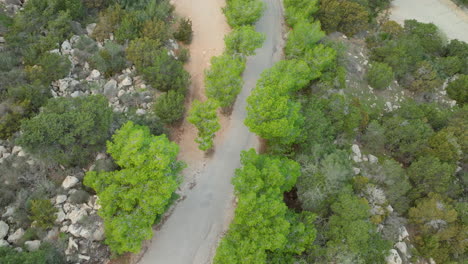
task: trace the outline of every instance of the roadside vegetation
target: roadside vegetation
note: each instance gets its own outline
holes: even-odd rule
[[[127,252],[139,252],[142,241],[152,237],[152,225],[158,221],[177,196],[175,192],[181,181],[180,173],[184,166],[183,162],[177,161],[178,146],[168,140],[166,126],[179,121],[185,113],[184,102],[190,78],[183,66],[189,55],[175,40],[189,45],[193,35],[191,19],[174,17],[172,4],[165,0],[31,0],[24,3],[0,5],[0,124],[0,221],[0,263],[59,263],[78,262],[85,258],[91,259],[89,263],[102,263],[109,255],[118,256]]]
[[[467,224],[466,217],[466,94],[467,44],[457,40],[446,41],[435,25],[408,20],[402,26],[392,21],[377,21],[377,14],[389,5],[389,1],[294,1],[284,1],[286,20],[291,29],[285,48],[285,59],[263,73],[249,98],[245,123],[250,130],[266,140],[266,154],[257,154],[252,150],[242,153],[242,166],[232,180],[238,200],[234,220],[216,252],[215,263],[260,263],[385,263],[394,259],[413,262],[433,260],[437,263],[462,263],[466,256]],[[357,66],[349,43],[355,40],[361,47],[360,52],[367,52],[369,59]],[[390,103],[388,96],[398,92],[398,100]],[[336,30],[348,36],[336,38]],[[361,35],[365,29],[369,31],[365,40]],[[281,166],[273,167],[274,162],[283,162]],[[315,241],[301,245],[301,241]]]

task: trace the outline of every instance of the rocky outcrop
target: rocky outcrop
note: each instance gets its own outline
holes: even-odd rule
[[[0,240],[4,240],[2,239],[5,238],[8,233],[9,229],[9,225],[6,223],[2,221],[0,221]]]
[[[62,183],[62,187],[66,190],[67,190],[73,187],[79,182],[78,178],[77,178],[73,176],[67,176],[63,182]]]
[[[22,228],[18,228],[13,234],[9,235],[7,241],[13,244],[18,244],[18,243],[23,236],[25,232]]]
[[[31,252],[36,251],[38,250],[41,244],[41,241],[39,240],[35,240],[31,241],[26,241],[24,244],[26,249]]]

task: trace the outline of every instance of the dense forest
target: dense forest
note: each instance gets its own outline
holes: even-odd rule
[[[468,44],[457,40],[447,41],[435,25],[406,20],[403,26],[378,16],[388,6],[389,1],[284,0],[285,14],[290,30],[285,48],[285,59],[263,73],[248,101],[246,124],[251,130],[266,141],[266,154],[257,154],[252,150],[244,152],[241,157],[242,166],[232,180],[238,200],[234,219],[216,254],[214,263],[465,263],[467,256],[466,146],[467,138],[466,80],[468,65]]]
[[[402,25],[388,19],[385,13],[391,0],[283,0],[287,31],[283,59],[262,74],[247,101],[247,116],[243,123],[262,140],[264,147],[260,153],[252,149],[241,153],[241,165],[232,180],[237,200],[234,219],[218,247],[213,263],[370,263],[438,263],[466,263],[468,242],[467,166],[468,122],[468,43],[454,39],[448,41],[435,25],[407,19]],[[0,264],[102,263],[107,259],[141,251],[143,241],[153,237],[152,228],[177,199],[185,162],[177,160],[180,146],[169,140],[171,131],[185,118],[198,129],[198,149],[208,153],[215,148],[213,139],[220,128],[219,115],[229,116],[244,83],[242,77],[247,61],[263,43],[266,36],[255,31],[255,24],[262,16],[265,6],[261,0],[227,0],[223,12],[232,31],[225,37],[225,52],[211,59],[210,68],[205,71],[205,101],[194,100],[189,111],[185,110],[190,78],[183,65],[191,58],[187,48],[193,37],[192,20],[176,16],[169,0],[28,0],[0,1]]]

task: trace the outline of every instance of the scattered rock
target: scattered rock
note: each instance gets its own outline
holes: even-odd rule
[[[410,257],[408,253],[408,248],[405,242],[399,242],[395,244],[395,246],[404,258],[409,259],[407,258],[411,258]]]
[[[398,253],[395,249],[391,249],[390,252],[390,253],[386,258],[386,263],[389,264],[402,264],[402,262],[401,258]]]
[[[75,237],[80,237],[81,228],[80,226],[76,224],[73,224],[68,227],[68,232],[74,236]]]
[[[13,244],[17,244],[19,241],[23,236],[25,232],[22,228],[20,228],[16,230],[12,235],[8,236],[8,242],[9,242]]]
[[[400,234],[399,232],[398,239],[399,241],[403,241],[405,239],[409,237],[409,234],[406,228],[407,227],[402,226],[400,229]]]
[[[53,241],[57,240],[57,237],[58,239],[60,233],[58,227],[55,227],[53,228],[49,231],[44,239],[46,241],[52,242]]]
[[[359,168],[353,167],[353,170],[356,176],[357,175],[361,172],[361,169]]]
[[[137,109],[136,112],[137,115],[145,115],[146,114],[146,110],[142,109]]]
[[[80,91],[75,91],[70,95],[72,98],[76,98],[81,96],[84,94]]]
[[[63,182],[62,183],[62,187],[66,190],[67,190],[73,187],[79,182],[78,178],[77,178],[73,176],[67,176]]]
[[[111,78],[104,86],[104,94],[109,100],[116,97],[118,93],[117,87],[117,83],[116,80],[112,79]]]
[[[59,207],[57,214],[56,212],[57,217],[56,219],[56,223],[61,223],[66,219],[66,215],[62,209],[60,208]]]
[[[6,223],[2,221],[0,221],[0,240],[1,240],[6,237],[6,236],[8,233],[9,229],[9,225]]]
[[[64,54],[66,55],[71,53],[72,47],[69,41],[67,40],[66,40],[62,43],[61,47],[61,51],[63,55]]]
[[[39,240],[35,240],[31,241],[26,241],[25,244],[26,249],[31,252],[36,251],[38,250],[41,244],[41,241]]]
[[[69,240],[67,248],[65,251],[66,256],[67,255],[71,255],[74,251],[78,251],[78,245],[72,237],[70,237]]]
[[[7,207],[6,208],[5,213],[1,216],[5,218],[12,216],[14,214],[15,210],[16,210],[14,206],[9,206]]]
[[[92,70],[90,74],[90,75],[85,79],[89,81],[91,80],[95,80],[100,79],[98,78],[102,75],[101,74],[98,70],[94,69],[95,70]]]
[[[92,239],[95,241],[100,241],[104,240],[105,237],[104,228],[103,224],[100,224],[99,226],[94,232],[92,236]]]
[[[0,146],[0,157],[3,156],[4,153],[7,153],[7,149],[3,146]]]
[[[67,196],[65,195],[59,195],[56,197],[56,201],[55,201],[57,205],[60,204],[64,203],[67,199]]]
[[[132,85],[132,78],[128,76],[124,78],[120,84],[121,87],[127,87]]]
[[[368,157],[369,162],[372,164],[376,163],[378,162],[378,158],[375,156],[371,154],[369,154]]]
[[[14,146],[12,150],[12,153],[13,155],[18,153],[23,150],[22,149],[20,146],[19,146]]]
[[[89,36],[92,35],[97,25],[96,23],[92,23],[86,26],[86,31]]]
[[[9,243],[6,241],[2,239],[0,239],[0,247],[4,247],[9,246]]]
[[[65,225],[60,228],[60,232],[64,232],[62,233],[68,232],[69,226],[67,225]]]
[[[88,215],[86,211],[86,210],[80,208],[80,209],[77,208],[73,210],[67,215],[67,218],[71,220],[72,224],[74,224],[76,223],[84,217]]]
[[[362,156],[359,146],[357,144],[353,144],[352,146],[352,150],[355,155],[356,156],[360,158],[362,157]]]
[[[85,255],[78,254],[78,258],[81,259],[86,260],[86,261],[90,260],[90,257],[89,256],[85,256]]]

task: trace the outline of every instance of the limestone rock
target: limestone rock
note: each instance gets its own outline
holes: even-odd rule
[[[98,78],[102,75],[101,74],[98,70],[94,69],[95,70],[92,70],[90,74],[87,78],[87,80],[95,80],[100,79]]]
[[[62,209],[60,208],[59,207],[57,214],[56,212],[57,217],[56,219],[56,223],[60,223],[64,221],[66,219],[66,215]]]
[[[145,115],[146,114],[146,110],[142,109],[137,109],[136,112],[137,115]]]
[[[376,163],[378,162],[378,158],[376,156],[369,154],[368,157],[369,162],[372,164]]]
[[[86,31],[88,35],[92,35],[97,25],[96,23],[92,23],[86,26]]]
[[[55,201],[57,205],[64,203],[67,199],[67,196],[65,195],[59,195],[56,197],[56,201]]]
[[[2,239],[0,239],[0,247],[4,247],[9,246],[9,243],[6,241]]]
[[[95,241],[100,241],[104,240],[105,237],[104,228],[103,224],[100,224],[99,226],[94,232],[92,236],[92,239]]]
[[[81,228],[80,226],[76,224],[73,224],[68,227],[68,232],[74,236],[76,237],[80,237]]]
[[[103,92],[105,96],[109,99],[111,99],[117,97],[118,92],[117,88],[117,84],[116,80],[112,79],[111,78],[104,86],[104,92]]]
[[[62,187],[66,190],[67,190],[73,187],[79,182],[78,178],[77,178],[73,176],[67,176],[63,182],[62,183]]]
[[[395,249],[391,249],[390,252],[390,253],[386,258],[386,263],[389,264],[402,264],[402,262],[401,258],[398,253]]]
[[[395,246],[404,258],[408,258],[410,257],[408,253],[408,248],[405,242],[399,242],[395,244]]]
[[[2,240],[8,233],[9,229],[9,225],[3,221],[0,221],[0,240]]]
[[[399,241],[403,241],[405,239],[409,237],[409,234],[406,228],[406,226],[405,228],[404,226],[400,228],[400,235],[399,233],[398,239]]]
[[[67,40],[66,40],[62,43],[61,48],[62,55],[63,54],[70,54],[72,49],[72,47],[69,41]]]
[[[13,234],[8,237],[7,241],[16,245],[23,236],[25,232],[22,228],[18,228]]]
[[[359,146],[355,144],[352,145],[352,150],[355,155],[356,156],[360,158],[362,157],[362,156]]]
[[[31,252],[36,251],[38,250],[41,244],[41,241],[39,240],[35,240],[31,241],[26,241],[25,244],[26,249]]]
[[[72,224],[74,224],[76,223],[84,217],[88,215],[86,211],[86,210],[80,208],[80,209],[77,208],[73,210],[67,215],[67,218],[71,220]]]
[[[13,155],[18,153],[23,150],[22,149],[20,146],[19,146],[14,146],[12,150],[12,153]]]
[[[121,81],[120,86],[123,87],[127,87],[132,85],[132,81],[133,82],[131,77],[127,76]]]
[[[67,255],[71,255],[74,251],[78,251],[78,245],[72,237],[70,237],[69,240],[67,248],[65,251],[66,256]]]

